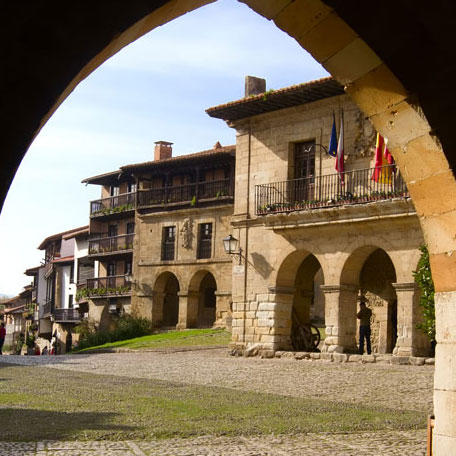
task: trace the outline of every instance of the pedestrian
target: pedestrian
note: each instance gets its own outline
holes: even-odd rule
[[[371,353],[371,334],[370,321],[372,314],[372,310],[367,307],[365,302],[361,301],[360,304],[360,309],[356,317],[360,320],[359,335],[359,354],[363,355],[364,351],[364,340],[366,340],[366,344],[367,354],[370,355]]]
[[[6,336],[6,332],[5,323],[2,321],[0,325],[0,355],[2,355],[2,349]]]

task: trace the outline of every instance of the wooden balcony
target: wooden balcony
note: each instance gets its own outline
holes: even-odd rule
[[[87,279],[85,286],[79,283],[76,298],[76,302],[82,302],[88,298],[92,299],[103,298],[111,298],[129,296],[131,295],[131,284],[130,280],[131,276],[125,275],[119,275],[115,276],[112,276]]]
[[[59,308],[55,308],[53,312],[53,314],[55,322],[60,323],[78,323],[81,321],[81,317],[79,312],[78,309]]]
[[[93,258],[102,258],[106,261],[115,256],[125,254],[131,254],[133,250],[133,246],[134,234],[128,234],[109,237],[106,233],[97,235],[95,239],[89,240],[89,256]]]
[[[131,211],[135,209],[136,201],[136,192],[131,192],[114,196],[107,198],[91,201],[90,206],[90,217],[103,217],[122,214]]]
[[[52,308],[52,303],[53,302],[49,301],[42,304],[40,304],[41,310],[40,314],[41,318],[45,318],[50,317]]]
[[[139,208],[169,209],[178,206],[186,206],[191,207],[206,204],[212,204],[232,202],[234,195],[234,183],[232,179],[228,178],[223,180],[192,183],[180,186],[172,186],[141,190],[138,191],[137,206]]]
[[[398,170],[389,165],[378,169],[372,168],[349,171],[342,173],[304,178],[259,185],[255,186],[255,204],[257,215],[265,215],[271,213],[280,213],[296,211],[309,210],[346,205],[364,204],[376,201],[397,198],[410,197],[404,181]],[[372,179],[375,172],[379,175],[377,181]]]

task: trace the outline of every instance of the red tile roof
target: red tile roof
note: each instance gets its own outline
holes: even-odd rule
[[[228,121],[233,121],[276,110],[299,105],[338,95],[344,94],[344,87],[332,77],[328,77],[300,84],[287,87],[277,90],[264,92],[264,93],[244,98],[214,107],[209,108],[205,111],[209,116],[222,119]]]
[[[150,161],[141,163],[126,165],[121,167],[121,171],[132,171],[139,168],[158,168],[176,164],[197,162],[203,160],[219,157],[228,156],[235,156],[236,145],[231,145],[229,146],[223,146],[195,153],[173,157],[156,161]]]
[[[45,249],[46,245],[51,242],[54,241],[58,240],[62,238],[66,235],[77,233],[81,231],[87,229],[88,231],[88,225],[85,226],[76,228],[74,228],[74,229],[59,233],[50,236],[44,239],[40,245],[38,247],[39,251]]]

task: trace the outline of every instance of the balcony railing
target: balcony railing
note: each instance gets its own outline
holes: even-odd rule
[[[351,204],[359,204],[379,200],[384,200],[399,197],[408,197],[409,194],[404,181],[398,170],[389,165],[379,168],[373,168],[349,171],[342,173],[265,184],[256,186],[255,191],[256,214],[261,215],[269,213],[289,212],[299,210],[313,209]],[[375,172],[378,177],[375,181],[372,178]]]
[[[66,323],[75,322],[79,322],[81,321],[81,317],[79,311],[76,309],[60,308],[56,308],[53,313],[55,322],[68,322]]]
[[[109,237],[106,235],[101,235],[97,239],[89,240],[89,255],[93,255],[102,254],[122,252],[133,249],[134,234],[128,234],[122,235]]]
[[[40,304],[41,310],[40,314],[41,318],[44,318],[45,316],[50,314],[52,309],[52,302],[50,301],[43,304]]]
[[[121,296],[129,295],[131,290],[131,284],[130,280],[131,276],[125,275],[119,275],[115,276],[112,276],[87,279],[85,286],[78,285],[76,300],[78,302],[82,301],[88,297],[93,298],[97,298]]]
[[[90,212],[91,216],[102,215],[108,215],[114,213],[118,213],[134,209],[136,202],[136,192],[132,192],[128,193],[122,194],[119,195],[97,200],[91,202]]]
[[[216,199],[228,199],[233,197],[234,191],[234,186],[231,178],[221,180],[187,184],[181,186],[163,187],[138,191],[138,207],[153,206],[161,206],[178,203],[194,205],[200,201]]]

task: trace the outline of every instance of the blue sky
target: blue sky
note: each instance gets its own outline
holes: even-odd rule
[[[235,144],[235,132],[222,121],[210,118],[205,112],[206,108],[243,97],[245,75],[251,75],[267,79],[267,89],[276,89],[326,76],[327,72],[291,38],[273,24],[235,0],[220,0],[215,3],[194,11],[156,29],[125,48],[106,62],[78,86],[46,124],[26,154],[8,194],[0,218],[0,293],[15,295],[31,280],[22,273],[28,268],[38,265],[44,254],[36,248],[46,236],[88,224],[89,201],[99,197],[100,187],[81,185],[81,179],[117,169],[121,165],[152,160],[155,140],[173,141],[173,155],[182,155],[211,148],[218,140],[222,145]]]

